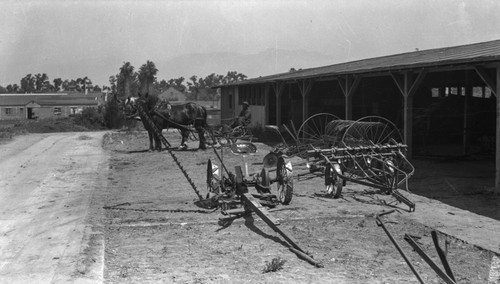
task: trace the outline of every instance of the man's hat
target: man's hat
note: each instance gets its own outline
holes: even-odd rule
[[[241,104],[249,106],[249,103],[246,101],[245,101]]]

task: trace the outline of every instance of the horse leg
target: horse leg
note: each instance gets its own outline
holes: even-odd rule
[[[153,142],[153,132],[148,130],[149,143],[150,143],[149,149],[150,153],[152,151],[154,151]]]
[[[204,150],[206,149],[206,143],[204,133],[204,128],[201,126],[197,126],[196,129],[198,133],[199,139],[199,149]]]
[[[181,138],[182,136],[181,144],[180,148],[185,149],[187,149],[187,145],[186,142],[189,138],[189,131],[183,130],[181,130]]]
[[[162,151],[162,147],[161,140],[159,136],[155,134],[155,141],[156,147],[155,147],[158,152],[161,152]]]

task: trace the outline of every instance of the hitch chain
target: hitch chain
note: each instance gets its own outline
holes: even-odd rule
[[[141,104],[137,104],[137,108],[139,112],[140,116],[145,118],[147,123],[156,135],[160,138],[162,142],[165,146],[168,152],[172,157],[175,162],[189,183],[200,200],[201,200],[205,199],[203,197],[190,177],[187,172],[183,167],[176,156],[171,149],[171,145],[166,139],[163,135],[161,131],[159,130],[151,119],[148,113],[145,112]]]

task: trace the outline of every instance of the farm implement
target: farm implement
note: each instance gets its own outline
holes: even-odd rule
[[[266,207],[274,207],[280,203],[286,205],[291,202],[293,190],[292,169],[291,163],[286,163],[282,156],[277,161],[275,170],[264,167],[260,173],[255,175],[249,175],[247,163],[245,161],[245,176],[240,165],[236,166],[234,174],[229,171],[223,161],[223,148],[229,145],[233,154],[245,157],[256,152],[256,146],[249,142],[236,142],[232,140],[221,148],[221,155],[213,148],[221,164],[223,172],[209,159],[207,165],[207,181],[208,193],[206,199],[202,196],[192,180],[171,149],[171,145],[156,126],[149,115],[144,109],[142,105],[138,104],[137,110],[165,146],[167,150],[198,196],[200,203],[206,207],[216,207],[221,209],[221,213],[231,218],[238,218],[254,212],[270,227],[284,238],[289,245],[289,249],[299,257],[318,267],[323,267],[321,263],[315,260],[299,246],[297,242],[286,229],[279,226],[280,222],[270,214]],[[272,194],[270,190],[271,183],[277,185],[277,195]],[[270,179],[270,171],[276,171],[276,178]],[[255,188],[257,192],[253,194],[249,192],[249,188]]]
[[[217,141],[222,146],[227,146],[239,140],[244,140],[251,141],[253,137],[251,130],[246,126],[241,125],[234,127],[230,127],[234,119],[221,119],[222,121],[226,120],[220,127],[214,128],[210,127],[207,132],[211,134],[213,142]]]
[[[224,149],[221,147],[221,155],[213,148],[221,165],[221,169],[209,159],[207,165],[207,186],[209,193],[208,197],[212,204],[221,209],[221,213],[228,216],[221,221],[242,217],[252,213],[257,214],[264,222],[285,239],[289,246],[289,249],[299,257],[307,261],[317,267],[323,267],[320,263],[314,259],[298,245],[298,243],[285,228],[280,227],[280,222],[271,215],[266,207],[272,208],[279,204],[287,205],[291,202],[293,190],[292,165],[290,162],[286,163],[283,157],[279,157],[276,164],[275,177],[271,179],[270,170],[264,166],[260,173],[252,175],[248,174],[248,167],[245,161],[245,175],[241,166],[235,166],[234,173],[230,172],[224,163],[222,154]],[[238,142],[230,144],[231,152],[236,155],[242,155],[245,160],[245,155],[251,155],[257,151],[255,145],[249,142]],[[271,193],[271,185],[276,183],[277,195]],[[254,188],[256,192],[250,193],[250,188]]]
[[[293,139],[292,143],[287,143],[283,137],[283,147],[277,148],[273,151],[276,155],[298,156],[307,160],[307,166],[311,173],[321,171],[324,175],[324,179],[327,195],[337,199],[341,196],[342,190],[347,181],[379,189],[383,193],[390,194],[397,200],[407,205],[410,212],[415,211],[415,204],[400,193],[398,189],[408,190],[408,179],[414,174],[414,167],[405,157],[407,145],[403,144],[401,135],[393,123],[383,118],[371,116],[354,121],[350,120],[341,120],[330,114],[317,114],[307,119],[301,126],[298,131],[284,127]],[[267,128],[277,130],[276,125]]]

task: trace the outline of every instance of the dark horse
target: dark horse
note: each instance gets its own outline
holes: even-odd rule
[[[194,103],[188,103],[180,105],[173,105],[165,101],[161,101],[155,96],[148,96],[148,94],[141,96],[140,93],[138,98],[129,98],[125,101],[124,106],[125,114],[127,118],[131,118],[140,116],[137,110],[137,105],[140,104],[145,112],[149,113],[152,120],[159,130],[171,128],[179,129],[182,135],[181,148],[187,148],[186,141],[189,137],[191,124],[196,130],[199,137],[199,149],[206,150],[206,142],[204,134],[207,123],[207,113],[205,108]],[[150,150],[156,150],[161,151],[161,139],[154,133],[153,129],[149,126],[144,117],[139,117],[148,133],[150,144]]]

